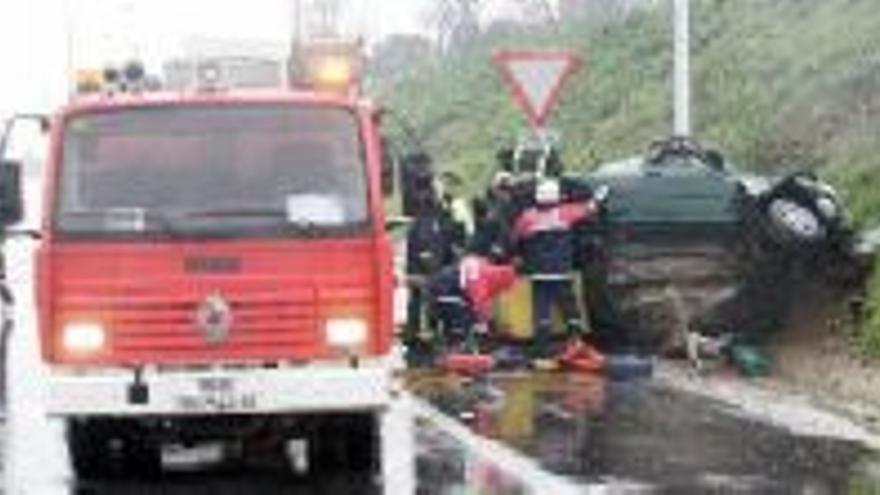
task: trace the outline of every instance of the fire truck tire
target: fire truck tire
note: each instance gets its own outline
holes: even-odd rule
[[[144,479],[151,479],[156,477],[160,474],[162,469],[160,444],[151,440],[149,433],[146,429],[135,425],[126,425],[123,441],[123,470],[127,476]]]
[[[156,476],[161,470],[161,459],[159,447],[148,442],[146,432],[132,424],[118,424],[110,421],[94,420],[74,420],[67,424],[67,441],[72,469],[77,479],[84,480],[121,477],[150,478]]]
[[[83,480],[99,478],[107,474],[111,471],[109,440],[103,428],[99,425],[88,422],[74,420],[67,425],[67,442],[72,469],[77,479]]]
[[[379,465],[379,443],[377,418],[373,415],[361,415],[335,418],[314,425],[309,440],[309,461],[311,473],[319,476],[332,473],[362,473],[376,471]]]

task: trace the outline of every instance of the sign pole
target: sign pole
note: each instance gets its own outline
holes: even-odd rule
[[[692,134],[691,110],[690,27],[690,0],[674,0],[674,135],[688,137]]]

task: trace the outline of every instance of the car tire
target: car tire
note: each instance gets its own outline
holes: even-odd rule
[[[826,237],[827,229],[819,217],[814,211],[791,199],[778,197],[770,200],[766,207],[764,212],[770,232],[775,241],[785,246],[798,245],[810,245],[821,241]]]

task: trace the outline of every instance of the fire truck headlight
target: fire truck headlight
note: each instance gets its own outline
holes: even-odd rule
[[[368,331],[368,325],[364,320],[356,318],[343,318],[339,319],[331,319],[327,321],[325,328],[327,343],[333,347],[348,350],[356,350],[363,347],[366,344]]]
[[[102,325],[95,323],[69,323],[64,327],[62,336],[64,349],[69,353],[78,354],[88,354],[97,352],[103,349],[106,342],[106,332]]]

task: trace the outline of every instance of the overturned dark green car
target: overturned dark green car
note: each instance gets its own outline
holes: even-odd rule
[[[587,248],[586,278],[596,283],[591,295],[595,326],[614,335],[617,341],[625,330],[631,345],[656,349],[677,347],[689,331],[715,335],[735,333],[758,339],[783,325],[793,298],[804,284],[813,283],[844,289],[857,286],[864,268],[854,251],[855,237],[835,191],[809,172],[800,172],[776,179],[740,173],[717,151],[704,148],[691,139],[674,138],[652,144],[646,155],[603,165],[586,178],[595,187],[607,185],[610,191],[602,221],[593,236],[592,247]]]

